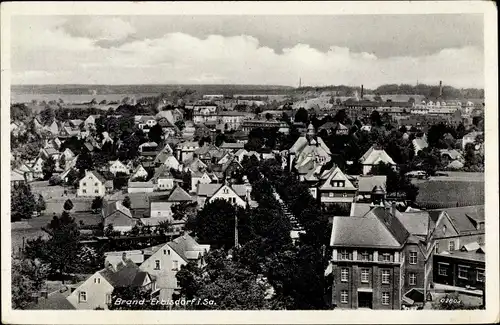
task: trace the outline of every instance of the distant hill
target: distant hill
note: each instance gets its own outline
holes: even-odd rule
[[[15,93],[32,94],[50,94],[73,95],[82,95],[97,94],[101,95],[112,94],[153,94],[170,93],[174,91],[189,89],[202,94],[222,94],[226,95],[241,94],[280,94],[292,90],[292,87],[275,85],[179,85],[173,85],[168,85],[12,85],[11,91]]]
[[[364,88],[362,92],[366,95],[379,95],[383,97],[385,95],[420,95],[430,99],[434,99],[438,97],[439,93],[439,86],[433,85],[420,84],[415,86],[406,84],[385,84],[373,89]],[[305,87],[295,88],[294,94],[299,95],[307,94],[313,97],[322,93],[328,92],[332,94],[332,96],[353,96],[357,91],[358,95],[361,93],[361,87],[356,86],[336,85],[338,86],[330,85],[332,86],[312,87]],[[449,86],[443,85],[443,90],[442,97],[444,100],[453,99],[484,99],[484,89],[471,88],[463,89],[459,89]]]

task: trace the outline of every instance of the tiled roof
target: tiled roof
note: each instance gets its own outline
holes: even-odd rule
[[[373,207],[370,203],[362,203],[356,202],[351,205],[351,210],[350,215],[352,216],[361,217],[367,214]]]
[[[320,190],[356,190],[356,189],[347,177],[340,169],[339,167],[334,167],[332,172],[326,181],[321,187]],[[332,185],[332,181],[344,181],[344,187],[335,187]]]
[[[98,180],[104,184],[107,180],[98,172],[94,170],[90,170],[92,171],[89,171],[89,173],[93,174]]]
[[[408,231],[411,235],[418,235],[427,236],[429,229],[429,222],[431,222],[428,212],[421,211],[423,212],[404,212],[397,215],[399,220]]]
[[[462,232],[476,231],[477,229],[473,223],[470,219],[478,221],[484,221],[484,205],[479,205],[475,206],[471,206],[441,209],[445,211],[448,215],[457,229]]]
[[[384,191],[386,188],[386,182],[387,176],[385,175],[360,175],[357,179],[358,183],[357,185],[359,192],[371,192],[375,186],[380,186]]]
[[[396,164],[393,160],[383,149],[381,150],[374,149],[373,145],[366,153],[362,156],[361,161],[362,164],[370,165],[378,163],[380,161],[394,165]]]
[[[128,187],[131,188],[153,188],[154,186],[154,184],[150,182],[133,182],[129,181],[128,183]]]
[[[131,260],[127,260],[125,263],[123,262],[117,265],[117,271],[114,271],[108,268],[103,269],[99,272],[114,288],[121,287],[140,287],[144,283],[144,279],[148,276],[147,272],[141,271],[137,265]]]
[[[377,218],[355,217],[334,217],[333,220],[331,240],[330,244],[333,246],[350,247],[372,247],[395,248],[400,248],[401,245],[382,222]]]
[[[47,298],[38,298],[38,301],[29,306],[27,309],[34,310],[73,310],[76,308],[66,298],[71,294],[71,290],[68,286],[64,292],[58,291],[49,293]]]
[[[104,208],[104,218],[108,217],[108,216],[117,211],[121,212],[125,215],[130,218],[132,218],[132,215],[129,209],[124,206],[123,205],[120,201],[113,201],[115,202],[108,203]]]
[[[205,250],[209,250],[210,249],[208,245],[200,245],[190,236],[186,234],[179,237],[168,243],[169,247],[170,247],[180,256],[187,261],[198,258],[199,253],[203,254]]]
[[[192,201],[193,200],[191,196],[181,187],[180,186],[176,186],[172,191],[168,197],[167,201],[170,202],[190,201]]]

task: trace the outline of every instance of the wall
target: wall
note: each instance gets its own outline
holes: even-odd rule
[[[173,204],[172,202],[151,202],[150,207],[150,217],[172,217],[173,215],[171,208]]]
[[[177,271],[172,269],[173,267],[173,261],[178,261],[178,269],[179,271],[181,266],[187,264],[185,260],[182,258],[166,244],[140,265],[140,269],[147,272],[151,275],[156,278],[157,287],[161,289],[160,297],[164,299],[171,299],[171,295],[169,298],[167,295],[172,293],[174,288],[177,288],[177,280],[175,276]],[[155,268],[156,260],[160,260],[160,269]]]

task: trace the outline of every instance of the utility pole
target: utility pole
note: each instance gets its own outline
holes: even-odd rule
[[[235,215],[235,230],[234,228],[235,234],[235,248],[237,248],[239,244],[238,243],[238,217],[236,213]]]

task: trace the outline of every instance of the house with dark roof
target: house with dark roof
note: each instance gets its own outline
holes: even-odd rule
[[[103,269],[93,274],[69,295],[67,299],[75,309],[82,310],[93,310],[99,308],[108,309],[108,304],[111,303],[111,296],[115,288],[128,287],[140,288],[145,291],[150,292],[152,296],[156,296],[159,292],[154,279],[149,273],[141,269],[125,255],[122,262],[115,267],[109,264]]]
[[[430,235],[435,242],[435,254],[445,251],[453,251],[464,245],[476,242],[484,245],[485,235],[485,228],[484,205],[478,205],[476,206],[470,206],[450,208],[435,210],[429,210],[428,212],[434,220],[435,226]]]
[[[126,207],[119,201],[105,203],[102,210],[102,215],[103,223],[105,228],[111,224],[116,231],[124,232],[129,231],[137,224],[137,219],[133,217],[131,211]]]
[[[396,214],[394,206],[389,208],[378,206],[373,208],[363,216],[357,217],[334,217],[330,245],[332,249],[332,258],[325,274],[333,283],[332,288],[332,304],[334,308],[347,309],[359,309],[363,308],[376,309],[401,309],[401,298],[403,294],[403,278],[405,266],[408,260],[414,258],[404,254],[405,246],[410,235],[395,215]]]
[[[185,234],[165,244],[155,246],[144,250],[145,260],[140,266],[141,270],[155,277],[157,286],[159,289],[159,299],[171,299],[174,292],[180,289],[176,276],[182,265],[186,265],[190,261],[196,262],[200,267],[204,265],[204,256],[210,249],[210,245],[200,245],[190,236]]]

